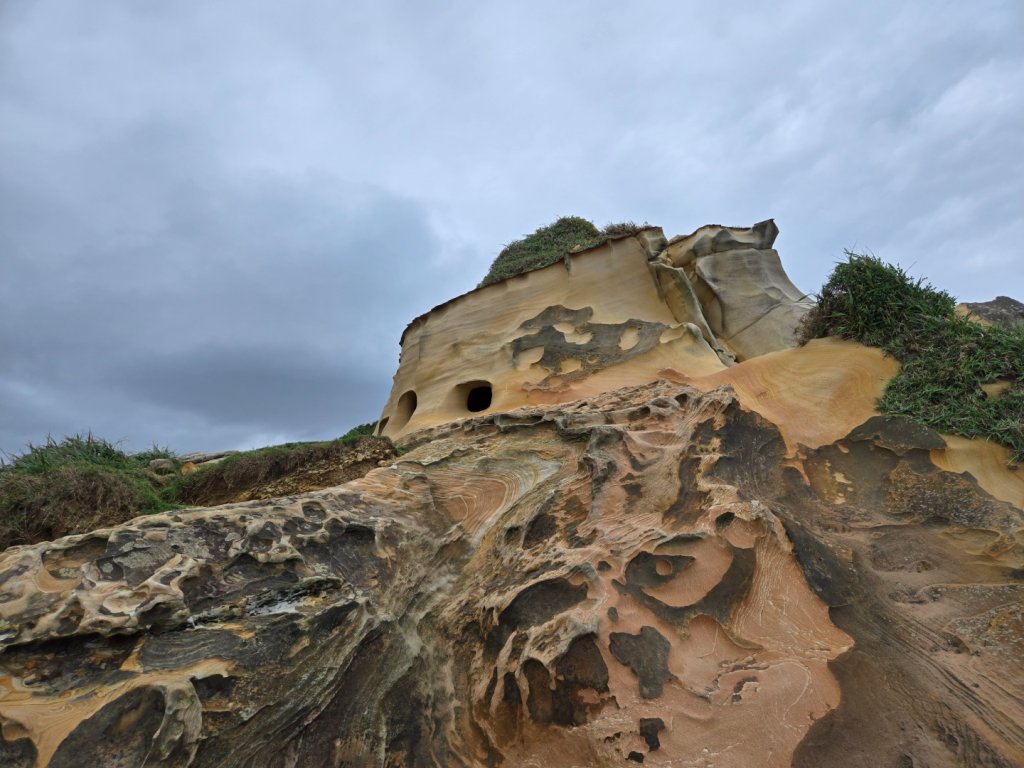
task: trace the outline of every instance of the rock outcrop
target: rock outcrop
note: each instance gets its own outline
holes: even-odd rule
[[[399,367],[377,433],[393,438],[477,413],[505,411],[526,405],[564,403],[614,389],[653,381],[666,369],[697,375],[713,372],[759,355],[796,346],[795,328],[812,303],[788,280],[773,244],[779,230],[771,219],[749,228],[709,226],[667,242],[660,228],[648,227],[633,235],[614,237],[598,247],[566,255],[564,261],[476,289],[413,320],[403,334]]]
[[[977,321],[1005,328],[1010,328],[1024,326],[1024,303],[1005,296],[999,296],[995,299],[987,302],[961,304],[958,308],[965,314],[968,314]]]
[[[142,517],[125,525],[0,552],[0,765],[16,768],[242,766],[653,766],[849,768],[1009,768],[1024,764],[1024,476],[1009,469],[1007,448],[939,434],[908,420],[878,416],[874,404],[899,365],[875,349],[827,338],[792,349],[791,333],[805,306],[771,249],[775,228],[770,221],[745,230],[710,227],[668,243],[652,229],[465,296],[419,319],[408,329],[383,432],[398,436],[402,452],[357,480],[319,491],[282,485],[280,497]]]
[[[625,388],[579,402],[484,415],[419,433],[396,463],[336,489],[267,501],[142,518],[126,526],[8,551],[0,561],[2,764],[13,766],[623,765],[808,766],[1014,766],[1024,757],[1021,536],[1024,481],[965,440],[955,445],[909,421],[871,416],[871,403],[894,365],[877,352],[851,343],[820,341],[704,377]],[[798,402],[822,419],[812,426],[786,416]],[[784,384],[810,366],[818,379],[793,392]],[[973,461],[984,464],[987,475],[964,472]]]

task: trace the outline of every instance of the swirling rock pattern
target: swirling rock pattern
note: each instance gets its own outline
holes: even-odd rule
[[[557,407],[531,407],[432,428],[392,465],[338,488],[278,499],[140,518],[124,526],[6,551],[0,559],[0,765],[15,766],[625,765],[721,766],[1014,766],[1024,759],[1021,508],[987,493],[969,473],[945,470],[931,459],[944,450],[942,437],[899,420],[872,419],[834,442],[810,447],[795,444],[723,386],[706,391],[661,380]]]

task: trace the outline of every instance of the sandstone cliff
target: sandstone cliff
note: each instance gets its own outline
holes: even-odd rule
[[[812,303],[788,280],[773,244],[779,230],[771,219],[749,228],[702,227],[692,234],[667,240],[659,227],[645,227],[635,234],[614,237],[586,251],[565,254],[564,261],[481,287],[439,306],[411,322],[402,337],[400,365],[380,419],[379,434],[396,438],[420,429],[485,411],[509,410],[523,405],[565,403],[620,387],[653,381],[666,369],[696,374],[714,372],[755,356],[796,346],[794,328]]]
[[[904,419],[877,416],[873,404],[898,365],[875,349],[825,338],[799,348],[769,348],[780,331],[750,336],[731,312],[736,281],[709,279],[738,265],[705,270],[701,288],[697,245],[677,242],[659,250],[698,297],[687,342],[673,364],[617,362],[584,396],[498,407],[445,419],[443,410],[403,434],[404,454],[362,478],[324,491],[140,518],[124,526],[6,551],[0,559],[0,766],[627,765],[861,767],[1015,766],[1024,762],[1024,477],[1007,466],[1008,451],[988,442],[944,436]],[[587,343],[617,316],[603,309],[561,331],[552,317],[523,330],[554,328],[552,348]],[[800,310],[778,269],[767,314],[788,328]],[[507,349],[524,323],[509,308],[505,340],[488,324],[482,349]],[[643,257],[643,274],[660,307],[671,289]],[[671,343],[669,311],[648,352]],[[686,368],[688,346],[713,364]],[[538,285],[556,265],[515,279]]]

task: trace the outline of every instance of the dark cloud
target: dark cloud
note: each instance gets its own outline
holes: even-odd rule
[[[276,347],[272,345],[246,347],[234,346],[217,346],[167,355],[157,354],[141,363],[111,371],[110,386],[129,397],[150,402],[172,410],[187,412],[212,423],[285,433],[292,431],[305,435],[322,433],[324,421],[340,424],[354,415],[376,413],[380,407],[380,376],[364,367],[347,365],[344,360],[331,360],[310,350]]]
[[[162,442],[185,421],[200,425],[187,439],[208,446],[210,430],[233,444],[251,442],[264,436],[329,437],[377,416],[397,357],[397,340],[411,310],[424,311],[435,297],[422,273],[442,277],[451,271],[438,263],[439,243],[422,204],[367,185],[347,183],[314,171],[299,177],[250,172],[231,175],[206,163],[181,129],[153,124],[136,127],[115,142],[94,144],[63,158],[64,185],[49,198],[46,166],[0,182],[6,293],[0,314],[4,350],[0,372],[13,418],[3,420],[3,446],[8,452],[41,435],[90,429],[127,436],[131,444]],[[140,424],[120,416],[132,412],[150,413]]]
[[[569,212],[598,221],[649,220],[676,234],[710,222],[745,224],[773,215],[783,229],[778,245],[797,285],[813,291],[846,247],[872,250],[971,301],[1024,293],[1024,53],[1017,38],[1024,12],[1014,0],[982,0],[971,5],[856,3],[840,7],[800,0],[730,9],[674,3],[450,3],[441,8],[405,3],[111,3],[69,6],[45,0],[0,5],[0,449],[17,450],[27,441],[87,428],[138,449],[156,441],[183,450],[332,436],[375,416],[388,391],[401,330],[411,317],[473,286],[502,244]]]

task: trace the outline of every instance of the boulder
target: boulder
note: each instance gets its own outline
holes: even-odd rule
[[[150,470],[158,474],[173,474],[177,472],[178,465],[174,460],[166,458],[158,458],[150,461],[148,466]]]

